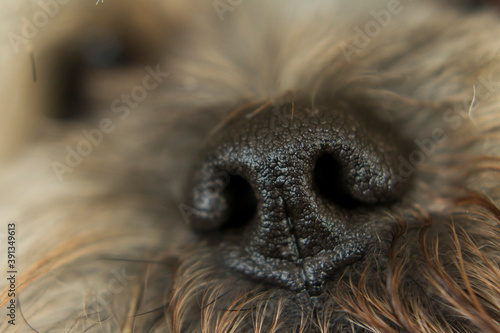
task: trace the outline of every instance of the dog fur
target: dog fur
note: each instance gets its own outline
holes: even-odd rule
[[[32,38],[23,37],[23,26],[42,8],[36,3],[5,1],[0,31],[6,36],[0,46],[2,123],[0,130],[2,164],[0,175],[1,268],[7,260],[6,244],[8,224],[16,224],[16,318],[13,326],[3,311],[0,330],[6,332],[500,332],[500,175],[500,64],[500,17],[492,6],[473,8],[450,1],[232,1],[104,1],[97,4],[72,1],[58,3],[58,10]],[[398,203],[387,208],[376,234],[380,241],[363,261],[347,268],[317,296],[293,292],[247,280],[220,265],[213,244],[189,228],[189,180],[207,136],[239,105],[267,102],[291,92],[304,92],[312,96],[326,95],[347,101],[358,101],[387,123],[414,147],[400,176],[411,178],[411,186]],[[105,47],[117,43],[122,59],[102,65],[89,62],[85,54]],[[122,97],[145,85],[152,87],[142,101],[125,102]],[[10,284],[4,277],[0,281],[0,308],[8,309]],[[390,15],[379,22],[381,10]],[[87,149],[83,157],[78,148]]]

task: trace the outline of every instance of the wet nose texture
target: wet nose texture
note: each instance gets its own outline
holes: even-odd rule
[[[224,235],[220,247],[224,264],[254,280],[278,285],[296,291],[306,290],[313,294],[319,293],[328,278],[346,266],[362,258],[374,237],[373,227],[376,222],[377,212],[399,198],[405,190],[407,181],[397,176],[398,156],[403,153],[399,142],[384,124],[367,113],[356,110],[347,103],[326,101],[313,105],[308,98],[292,100],[244,107],[234,112],[211,135],[203,152],[201,163],[194,176],[191,198],[193,205],[190,223],[197,231],[219,231]]]

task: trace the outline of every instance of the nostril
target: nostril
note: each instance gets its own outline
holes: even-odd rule
[[[324,197],[329,201],[341,207],[349,209],[354,209],[364,204],[350,194],[345,181],[345,173],[340,164],[330,154],[326,154],[319,157],[314,168],[314,188]]]
[[[220,231],[242,229],[256,214],[258,203],[253,187],[246,178],[236,173],[225,171],[227,169],[219,167],[215,168],[203,168],[197,175],[195,183],[192,188],[191,197],[192,206],[188,209],[189,219],[191,226],[199,231]]]
[[[257,209],[257,199],[253,189],[249,182],[243,177],[239,175],[231,175],[227,184],[223,191],[223,195],[229,207],[229,215],[226,222],[219,227],[219,230],[238,229],[245,227],[250,220],[255,216]]]

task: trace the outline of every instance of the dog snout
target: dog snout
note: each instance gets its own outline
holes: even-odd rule
[[[398,176],[398,156],[404,153],[399,141],[373,118],[344,102],[328,100],[316,102],[306,97],[288,96],[282,100],[241,107],[228,116],[222,125],[209,137],[199,166],[195,174],[192,188],[193,216],[190,224],[199,231],[231,231],[222,243],[224,263],[231,268],[257,280],[277,284],[293,290],[306,290],[319,293],[327,277],[344,266],[361,259],[373,237],[373,222],[380,209],[401,197],[407,187],[408,179]]]

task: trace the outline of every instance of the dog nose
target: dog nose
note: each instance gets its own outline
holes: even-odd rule
[[[279,101],[272,101],[259,105],[248,105],[233,112],[209,137],[200,165],[195,174],[192,195],[193,208],[190,223],[197,231],[224,230],[228,235],[222,243],[224,262],[230,267],[260,281],[275,283],[294,290],[319,291],[329,275],[344,266],[362,258],[373,236],[372,224],[374,207],[384,206],[400,197],[406,187],[406,179],[398,176],[398,157],[402,152],[399,141],[390,134],[385,124],[366,112],[339,101],[326,101],[314,103],[309,98],[289,96]]]

